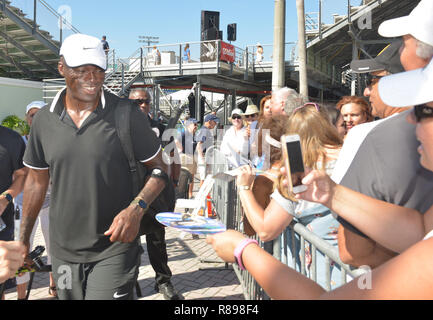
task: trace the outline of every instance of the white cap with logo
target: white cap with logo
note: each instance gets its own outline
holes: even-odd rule
[[[421,0],[419,3],[408,16],[401,17],[384,21],[379,27],[378,32],[381,36],[388,37],[398,37],[410,34],[418,40],[430,45],[433,46],[433,0]]]
[[[83,34],[75,34],[66,38],[63,43],[60,49],[60,55],[64,57],[66,64],[70,67],[77,67],[88,64],[97,66],[105,70],[107,69],[107,58],[100,39],[95,37]]]

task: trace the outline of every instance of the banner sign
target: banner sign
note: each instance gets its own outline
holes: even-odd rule
[[[233,63],[235,62],[235,47],[232,45],[221,41],[221,50],[220,59],[221,61],[225,61]]]

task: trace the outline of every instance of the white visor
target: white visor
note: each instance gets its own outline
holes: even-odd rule
[[[433,60],[424,68],[388,76],[383,78],[379,82],[379,94],[384,103],[393,107],[405,107],[428,103],[433,101]]]

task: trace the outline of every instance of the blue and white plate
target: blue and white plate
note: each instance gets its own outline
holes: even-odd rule
[[[202,235],[209,234],[213,234],[222,232],[226,231],[226,226],[220,221],[216,219],[207,218],[203,217],[193,217],[195,218],[187,217],[182,220],[182,213],[168,212],[164,212],[156,215],[157,221],[164,225],[168,227],[172,227],[189,233]]]

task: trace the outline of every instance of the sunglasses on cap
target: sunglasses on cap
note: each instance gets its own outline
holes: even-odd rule
[[[139,104],[148,104],[150,103],[150,99],[133,99]]]
[[[243,118],[239,115],[233,115],[232,118],[234,120],[238,119],[236,120],[239,120]]]
[[[414,107],[413,111],[417,122],[420,122],[422,119],[427,118],[432,118],[433,116],[433,108],[430,107],[425,104],[421,104],[423,105],[418,105]]]

